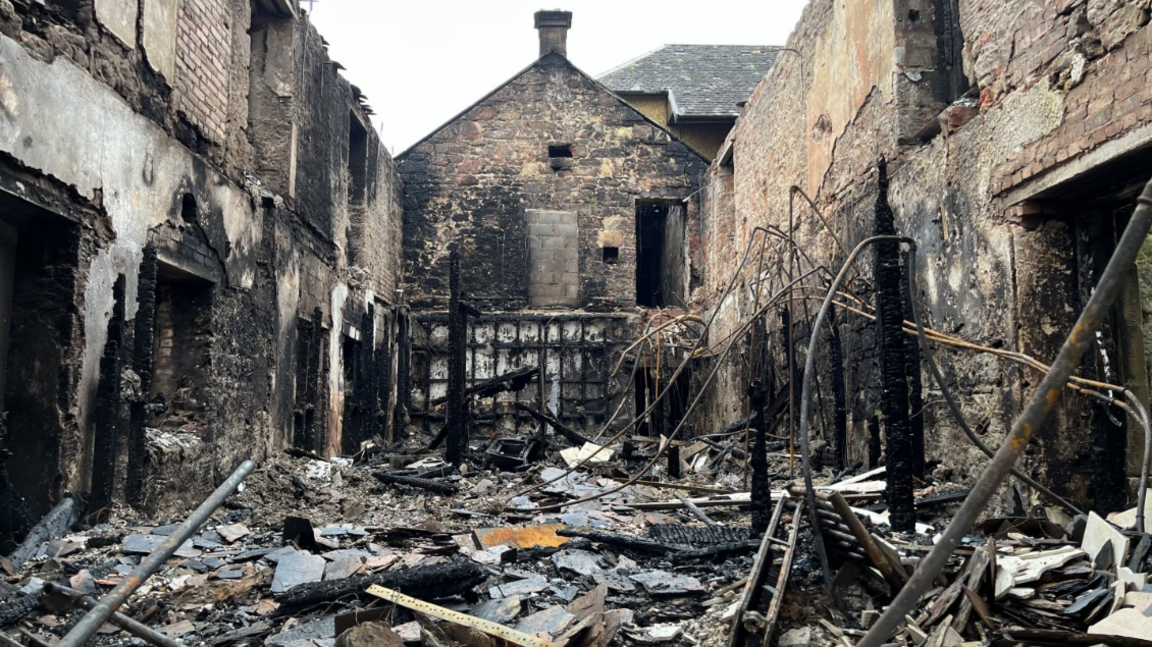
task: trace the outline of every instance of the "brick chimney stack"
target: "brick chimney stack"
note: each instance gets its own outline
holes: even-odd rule
[[[540,49],[539,57],[542,57],[550,53],[554,52],[567,58],[566,40],[568,30],[571,26],[572,13],[568,11],[554,10],[542,10],[535,13],[535,28],[539,31]]]

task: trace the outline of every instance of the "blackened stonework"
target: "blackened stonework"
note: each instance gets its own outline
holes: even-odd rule
[[[404,185],[404,256],[405,294],[415,309],[445,307],[447,299],[447,261],[449,244],[458,243],[461,252],[462,288],[484,308],[512,310],[543,304],[599,310],[631,309],[635,304],[636,242],[635,217],[637,200],[686,200],[695,193],[706,161],[558,55],[550,53],[397,158]],[[576,213],[578,284],[569,288],[567,258],[546,260],[531,251],[532,240],[545,244],[547,239],[529,236],[528,210]],[[605,247],[618,248],[614,264],[603,261]],[[698,218],[695,200],[686,205],[690,224]],[[571,157],[550,157],[556,150],[570,151]]]

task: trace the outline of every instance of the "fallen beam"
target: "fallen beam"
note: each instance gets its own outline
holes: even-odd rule
[[[487,397],[508,391],[518,391],[524,388],[539,374],[539,367],[529,367],[518,369],[494,378],[477,383],[465,389],[464,397]],[[430,406],[434,407],[448,402],[446,395],[430,400]]]
[[[373,585],[366,590],[367,594],[384,599],[414,611],[421,613],[487,634],[522,647],[561,647],[560,644],[531,635],[494,622],[465,614],[414,598],[378,585]]]
[[[514,406],[517,410],[525,412],[538,421],[551,426],[559,433],[579,448],[587,443],[592,442],[575,431],[569,429],[554,417],[537,411],[517,401]]]
[[[278,615],[309,605],[350,597],[366,599],[366,588],[376,585],[404,592],[417,593],[431,599],[448,597],[469,591],[487,578],[486,570],[480,565],[465,559],[457,559],[447,563],[363,575],[342,579],[301,584],[274,596],[281,605]]]
[[[384,472],[376,472],[372,475],[377,479],[386,484],[397,485],[402,485],[422,489],[440,494],[449,495],[454,494],[459,490],[455,485],[448,483],[443,483],[438,481],[416,477],[394,475]]]
[[[16,548],[8,557],[14,568],[19,569],[22,564],[35,555],[43,543],[63,536],[79,518],[82,511],[79,503],[72,496],[64,499],[58,504],[38,523],[30,531],[21,545]]]

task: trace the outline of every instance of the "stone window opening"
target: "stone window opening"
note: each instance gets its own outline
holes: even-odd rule
[[[198,222],[198,207],[196,199],[191,193],[186,193],[182,196],[181,209],[181,218],[184,222],[193,224]]]
[[[618,264],[619,258],[619,248],[614,246],[604,246],[602,249],[602,258],[604,263],[612,265]]]
[[[558,144],[554,145],[549,145],[548,150],[550,158],[569,158],[573,157],[572,148],[570,144]]]
[[[212,339],[210,323],[214,286],[211,282],[187,273],[161,261],[158,265],[157,274],[154,356],[155,361],[149,401],[163,403],[163,410],[152,414],[149,425],[162,431],[191,433],[204,436],[209,422],[209,405],[207,388],[210,372],[210,350]]]
[[[349,205],[353,207],[361,207],[366,203],[368,176],[368,131],[354,112],[350,112],[349,119],[349,137],[347,170],[348,174],[348,191]]]
[[[666,201],[638,201],[636,208],[636,304],[644,307],[659,308],[684,305],[686,262],[685,252],[686,236],[684,210],[682,204]]]

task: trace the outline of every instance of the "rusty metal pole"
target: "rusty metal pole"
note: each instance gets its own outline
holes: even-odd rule
[[[250,460],[243,462],[227,480],[223,483],[168,537],[140,562],[138,566],[75,625],[55,647],[82,647],[95,633],[160,566],[187,540],[197,531],[238,487],[243,480],[251,473],[256,465]]]
[[[856,647],[878,647],[884,643],[928,589],[946,564],[948,559],[1001,484],[1036,431],[1055,406],[1069,378],[1076,369],[1102,321],[1108,314],[1126,271],[1134,261],[1152,225],[1152,181],[1148,181],[1138,199],[1138,205],[1094,291],[1048,372],[1033,393],[1024,410],[938,541],[888,608],[861,640]]]
[[[159,647],[183,647],[182,643],[161,634],[128,616],[115,611],[108,620],[130,634]],[[77,590],[55,583],[49,582],[44,585],[44,592],[49,595],[57,596],[68,601],[72,605],[79,606],[85,609],[90,610],[96,607],[98,603],[90,597]]]

